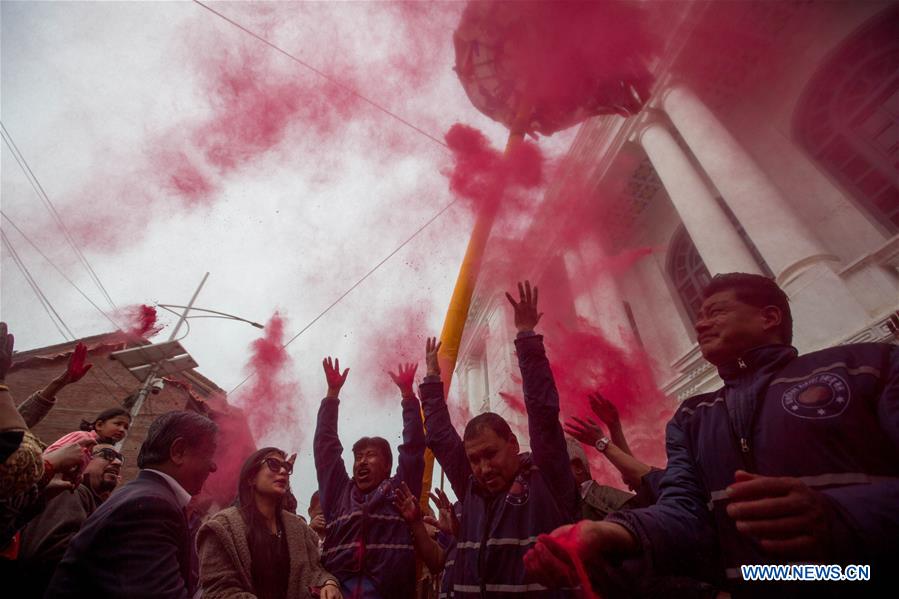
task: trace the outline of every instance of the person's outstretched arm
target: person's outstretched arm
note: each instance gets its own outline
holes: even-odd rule
[[[417,368],[417,364],[409,363],[405,365],[400,365],[396,373],[389,373],[391,377],[400,390],[402,398],[403,428],[403,442],[398,449],[398,465],[397,474],[398,480],[409,486],[416,495],[420,495],[424,468],[425,435],[422,420],[420,403],[414,392],[414,378]]]
[[[7,431],[23,430],[29,427],[15,406],[13,400],[5,381],[6,374],[12,364],[12,359],[14,344],[14,336],[8,332],[6,323],[0,321],[0,431]],[[16,447],[10,447],[7,456],[15,452],[22,439],[22,435],[15,435],[19,440],[13,443]],[[8,441],[13,442],[12,437]]]
[[[400,487],[395,490],[394,505],[402,517],[409,525],[416,554],[425,564],[431,573],[438,573],[444,569],[446,554],[442,547],[429,534],[422,519],[421,510],[417,498],[405,483],[401,483]]]
[[[440,377],[438,354],[441,344],[434,338],[428,338],[426,346],[427,375],[419,388],[425,418],[426,442],[443,469],[457,497],[461,502],[467,492],[471,470],[462,441],[452,424],[444,397],[444,387]]]
[[[619,413],[616,405],[604,397],[599,393],[595,393],[587,396],[592,410],[608,428],[611,441],[622,451],[632,456],[634,456],[627,442],[620,419]]]
[[[528,427],[533,460],[559,499],[559,505],[572,520],[578,512],[578,495],[576,483],[571,470],[567,447],[559,417],[560,410],[558,393],[543,344],[543,337],[533,332],[543,314],[538,312],[538,287],[532,289],[529,282],[518,283],[519,299],[517,303],[508,292],[506,296],[513,307],[515,325],[518,332],[515,342],[522,378],[524,399],[528,417]]]
[[[573,416],[565,425],[565,431],[577,440],[602,452],[612,465],[621,473],[623,481],[633,490],[640,489],[642,478],[652,470],[650,466],[638,460],[612,442],[608,443],[604,450],[599,450],[597,444],[605,435],[600,425],[590,418],[586,420]]]
[[[56,403],[56,395],[65,387],[81,380],[93,366],[86,362],[87,356],[87,347],[79,341],[70,357],[65,371],[48,383],[45,387],[28,398],[19,408],[29,427],[35,426],[43,419]]]
[[[327,395],[322,401],[319,409],[313,445],[315,463],[319,487],[321,504],[327,520],[331,521],[335,516],[332,511],[340,494],[349,482],[349,478],[342,456],[343,448],[339,440],[337,423],[338,419],[339,394],[348,374],[348,367],[342,374],[339,369],[339,360],[333,360],[328,356],[323,362],[328,388]]]

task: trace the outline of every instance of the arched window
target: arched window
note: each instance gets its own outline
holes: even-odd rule
[[[686,230],[682,226],[674,238],[669,253],[668,272],[688,315],[692,323],[696,321],[702,302],[702,291],[711,281],[710,273]]]
[[[899,6],[894,6],[876,15],[838,47],[813,77],[802,97],[795,118],[795,136],[806,151],[832,176],[891,234],[899,233],[899,109]]]

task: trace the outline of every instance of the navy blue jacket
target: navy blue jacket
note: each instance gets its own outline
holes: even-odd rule
[[[462,505],[462,515],[454,562],[445,575],[453,579],[446,585],[455,598],[482,596],[542,598],[571,597],[570,591],[550,591],[537,584],[527,584],[522,556],[535,544],[537,535],[550,532],[559,526],[573,522],[578,512],[578,492],[570,467],[566,443],[559,420],[559,398],[540,335],[519,336],[515,343],[523,380],[523,387],[532,452],[520,455],[520,471],[506,495],[491,498],[474,479],[461,439],[451,424],[444,397],[443,383],[429,378],[420,386],[428,445],[441,465]]]
[[[414,496],[421,495],[425,441],[419,402],[415,399],[403,400],[403,444],[399,447],[397,474],[366,494],[361,493],[348,475],[342,456],[343,450],[337,432],[337,424],[339,400],[324,398],[321,403],[314,440],[314,454],[321,502],[327,526],[321,561],[323,566],[345,585],[345,591],[354,592],[356,583],[361,585],[360,599],[372,597],[415,597],[416,560],[409,527],[393,506],[393,495],[400,482],[405,482]]]
[[[72,539],[51,581],[46,594],[48,598],[68,598],[97,597],[135,599],[185,599],[189,596],[190,564],[190,544],[187,519],[170,486],[163,478],[151,472],[141,471],[137,478],[124,485],[87,518],[80,530]]]
[[[798,477],[808,486],[824,492],[840,515],[834,525],[836,551],[829,563],[872,564],[872,580],[878,573],[882,581],[886,572],[876,566],[899,555],[899,347],[883,344],[858,344],[830,348],[798,357],[795,349],[781,344],[753,349],[736,362],[718,369],[725,386],[714,392],[692,397],[681,405],[667,427],[668,464],[656,506],[617,513],[607,519],[627,527],[641,543],[646,558],[656,574],[713,573],[730,588],[740,590],[740,565],[777,563],[776,559],[766,555],[747,537],[739,533],[726,513],[726,487],[732,483],[737,468],[767,476]]]

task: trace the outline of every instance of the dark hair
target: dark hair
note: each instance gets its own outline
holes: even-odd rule
[[[129,411],[122,407],[112,407],[103,411],[95,417],[92,421],[82,420],[78,428],[83,431],[94,431],[98,422],[109,420],[118,416],[127,416],[130,423],[131,416]]]
[[[774,306],[780,310],[782,317],[782,321],[778,331],[783,343],[791,344],[793,335],[792,326],[792,317],[788,298],[784,291],[771,279],[762,275],[743,273],[722,273],[714,276],[711,281],[703,290],[702,296],[705,300],[712,295],[724,291],[733,290],[737,299],[741,302],[760,308]]]
[[[498,436],[508,441],[514,440],[515,436],[508,422],[501,416],[495,413],[489,412],[485,412],[471,419],[466,425],[463,436],[463,441],[469,440],[480,433],[485,428],[492,430]]]
[[[170,458],[171,445],[179,438],[185,439],[189,446],[194,447],[214,437],[218,430],[217,426],[212,420],[195,412],[189,411],[171,411],[160,416],[150,425],[145,439],[140,448],[137,460],[138,467],[142,469],[167,462]]]
[[[362,437],[353,444],[352,451],[354,455],[360,450],[368,448],[373,448],[379,451],[384,457],[387,463],[388,473],[392,470],[392,452],[389,444],[386,439],[379,437]]]
[[[275,447],[265,447],[253,452],[244,462],[239,473],[237,499],[236,504],[243,520],[247,526],[247,542],[250,553],[259,564],[271,564],[274,557],[271,546],[268,541],[269,533],[265,525],[264,518],[256,506],[253,481],[263,465],[263,460],[269,453],[278,453],[284,460],[287,456],[284,451]],[[286,494],[279,499],[275,512],[275,517],[283,530],[282,512],[285,502]],[[253,568],[252,577],[260,574],[263,569]]]

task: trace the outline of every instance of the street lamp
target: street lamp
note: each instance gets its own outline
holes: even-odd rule
[[[175,326],[166,342],[141,346],[111,353],[110,357],[118,361],[130,371],[142,384],[130,411],[131,422],[135,421],[149,392],[158,393],[163,389],[158,374],[170,374],[197,367],[197,363],[175,338],[184,322],[190,318],[221,318],[244,322],[262,330],[263,325],[234,315],[207,309],[192,307],[209,275],[207,271],[189,302],[186,306],[163,304],[156,305],[176,314],[171,308],[179,308],[183,309]],[[210,313],[210,315],[187,316],[192,311]],[[115,445],[119,450],[124,442],[124,438]]]

